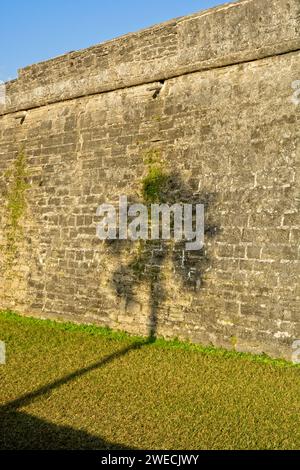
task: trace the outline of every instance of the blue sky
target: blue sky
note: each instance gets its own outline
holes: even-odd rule
[[[0,80],[8,80],[17,77],[17,69],[73,50],[81,49],[148,26],[224,3],[225,0],[82,0],[1,0],[0,9],[1,24],[0,31]]]

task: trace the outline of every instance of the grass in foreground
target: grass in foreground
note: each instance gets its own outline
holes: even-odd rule
[[[7,349],[7,365],[0,365],[0,448],[27,449],[259,449],[300,449],[300,368],[283,361],[275,361],[263,356],[259,357],[181,343],[159,340],[154,343],[98,327],[80,326],[20,317],[4,311],[0,316],[0,340],[5,341]]]

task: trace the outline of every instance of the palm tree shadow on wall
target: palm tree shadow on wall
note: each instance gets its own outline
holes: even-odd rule
[[[165,263],[171,261],[173,276],[182,291],[200,291],[204,284],[204,275],[211,265],[211,261],[207,248],[207,243],[219,233],[220,229],[214,219],[214,208],[216,201],[216,194],[204,192],[193,189],[192,185],[186,184],[177,173],[161,174],[159,181],[154,181],[155,191],[150,188],[150,197],[148,197],[144,186],[142,191],[143,201],[130,201],[131,204],[139,203],[148,204],[150,215],[150,204],[155,203],[172,205],[176,203],[187,204],[203,204],[205,209],[205,245],[200,251],[186,251],[186,240],[177,241],[153,240],[141,240],[137,242],[137,248],[134,254],[129,255],[129,261],[117,267],[112,276],[111,285],[118,298],[124,300],[123,304],[126,312],[126,308],[136,297],[135,293],[137,288],[148,286],[148,306],[149,316],[147,324],[148,328],[148,342],[155,341],[157,334],[159,311],[163,303],[169,297],[165,286],[164,277]],[[107,240],[108,254],[120,258],[127,252],[132,254],[132,241],[116,240]],[[174,223],[171,217],[171,234]],[[148,179],[145,184],[150,184]]]

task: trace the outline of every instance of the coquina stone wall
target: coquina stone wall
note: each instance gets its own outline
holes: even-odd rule
[[[0,276],[0,308],[43,317],[98,324],[135,333],[184,338],[196,342],[291,358],[293,342],[300,338],[299,281],[299,176],[300,139],[300,0],[244,0],[182,18],[19,70],[19,78],[6,84],[6,101],[0,104]],[[187,252],[182,243],[101,241],[96,237],[96,208],[103,202],[118,203],[119,195],[127,195],[131,202],[149,202],[145,189],[154,173],[157,177],[154,183],[163,182],[156,195],[159,201],[205,203],[205,248],[198,252]]]

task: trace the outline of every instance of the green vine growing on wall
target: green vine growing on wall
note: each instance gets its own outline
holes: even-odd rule
[[[19,151],[17,157],[13,163],[11,168],[6,172],[7,185],[6,200],[7,217],[6,232],[6,249],[7,255],[15,255],[18,242],[22,239],[23,231],[21,221],[27,206],[26,195],[26,191],[29,187],[28,181],[28,176],[26,156],[24,146]]]

